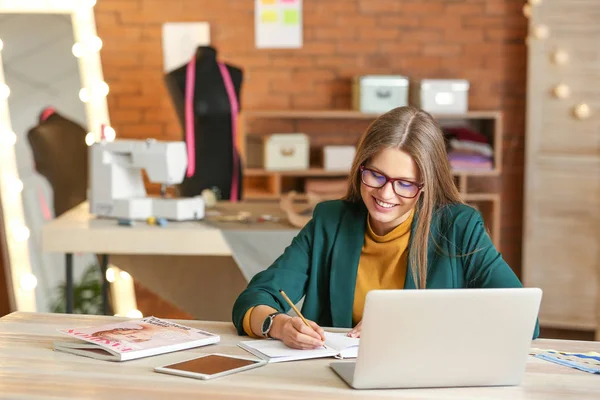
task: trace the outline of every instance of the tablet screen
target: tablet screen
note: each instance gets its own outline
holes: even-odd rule
[[[260,361],[256,361],[218,355],[209,355],[203,357],[165,366],[164,368],[202,374],[211,375],[224,372],[254,364],[260,363]]]

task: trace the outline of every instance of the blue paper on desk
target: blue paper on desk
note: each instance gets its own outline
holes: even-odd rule
[[[595,374],[600,374],[600,354],[594,352],[584,353],[561,352],[553,350],[532,349],[531,354],[537,358],[590,373]]]

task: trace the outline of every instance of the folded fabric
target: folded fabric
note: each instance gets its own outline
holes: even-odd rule
[[[480,154],[486,156],[493,156],[493,150],[491,146],[486,143],[482,143],[474,141],[464,140],[451,139],[449,142],[451,150],[458,150],[469,151]]]
[[[488,140],[485,135],[472,129],[468,127],[444,127],[444,132],[447,136],[455,138],[462,141],[469,141],[483,143],[488,143]]]

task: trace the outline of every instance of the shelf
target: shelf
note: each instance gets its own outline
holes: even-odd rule
[[[257,168],[244,168],[244,174],[248,176],[270,176],[277,175],[281,176],[298,177],[343,177],[348,176],[349,172],[347,171],[331,171],[320,168],[310,168],[306,170],[286,170],[278,171],[268,170]]]
[[[306,170],[299,170],[277,171],[258,168],[245,168],[243,173],[247,176],[278,176],[299,177],[343,177],[348,176],[349,171],[331,171],[320,168],[310,168]],[[480,177],[491,176],[499,176],[499,171],[495,170],[458,170],[452,171],[454,176],[476,176]]]
[[[374,119],[381,115],[380,113],[364,113],[359,111],[349,110],[268,110],[254,111],[243,111],[244,117],[259,118],[279,118],[286,119],[303,118],[326,119]],[[497,111],[480,110],[478,111],[469,111],[463,114],[431,114],[436,119],[493,119],[500,117],[501,112]]]

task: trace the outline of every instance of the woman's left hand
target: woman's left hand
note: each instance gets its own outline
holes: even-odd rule
[[[347,336],[354,338],[360,338],[361,328],[362,321],[361,321],[349,332],[348,332]]]

